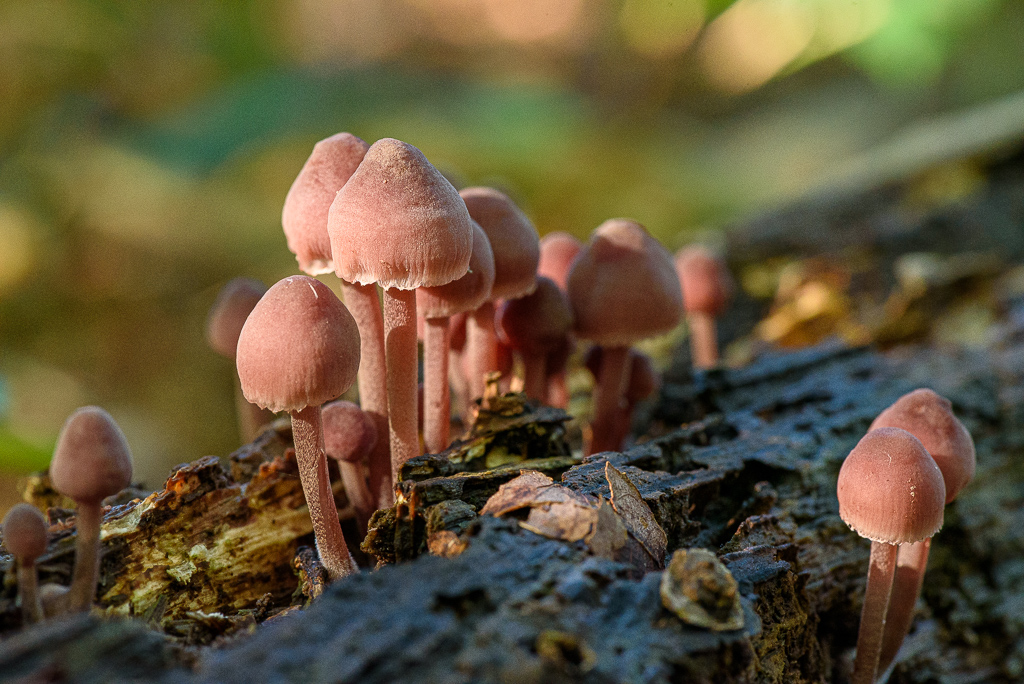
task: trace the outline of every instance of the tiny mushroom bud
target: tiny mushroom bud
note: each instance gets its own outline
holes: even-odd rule
[[[898,545],[918,542],[933,536],[942,526],[945,488],[940,470],[918,439],[904,430],[886,427],[870,431],[849,454],[841,467],[837,488],[840,517],[861,536],[872,540],[870,564],[858,637],[852,684],[869,684],[875,680],[885,621],[896,569]]]
[[[8,512],[3,521],[3,544],[17,561],[18,590],[21,600],[23,618],[26,623],[34,623],[43,620],[43,612],[38,590],[38,582],[35,560],[46,551],[47,541],[47,525],[42,513],[32,505],[25,503],[18,503]]]
[[[975,469],[975,451],[973,441],[963,424],[953,415],[951,402],[929,389],[919,389],[905,395],[879,415],[872,423],[870,429],[885,427],[901,428],[917,437],[935,461],[942,474],[946,491],[946,504],[951,504],[960,491],[973,477]],[[930,548],[930,539],[901,546],[898,553],[896,574],[887,615],[879,663],[879,671],[884,672],[893,661],[913,620],[914,606],[921,591]]]
[[[326,454],[337,461],[347,495],[353,506],[361,533],[365,534],[368,520],[376,508],[376,501],[368,488],[363,470],[366,459],[371,454],[378,439],[378,435],[374,422],[357,404],[339,399],[323,405],[322,414]]]
[[[88,611],[96,593],[99,564],[99,542],[102,517],[102,500],[119,492],[130,484],[132,473],[131,454],[123,433],[108,413],[99,407],[87,406],[76,410],[67,420],[61,430],[50,466],[49,473],[54,489],[77,502],[77,527],[76,560],[68,598],[68,609],[73,612]]]
[[[693,246],[679,251],[675,257],[675,265],[680,281],[690,334],[693,363],[696,368],[710,368],[716,364],[719,358],[715,319],[724,309],[732,294],[732,280],[723,262],[704,248]]]
[[[220,291],[208,314],[206,335],[209,346],[220,355],[233,361],[235,360],[238,337],[246,319],[267,289],[260,281],[247,278],[235,278],[228,282]],[[251,441],[256,435],[260,426],[272,421],[274,417],[272,413],[247,402],[242,395],[236,377],[235,386],[236,408],[240,438],[246,442]]]
[[[327,286],[308,276],[292,276],[276,283],[258,303],[243,328],[238,344],[237,365],[243,391],[248,400],[266,408],[290,412],[298,468],[321,561],[332,580],[358,572],[342,533],[327,469],[321,413],[321,405],[340,396],[354,383],[359,362],[360,342],[356,324],[346,308]]]

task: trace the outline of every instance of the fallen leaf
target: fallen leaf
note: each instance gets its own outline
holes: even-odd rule
[[[611,503],[617,513],[621,516],[627,530],[653,558],[659,568],[663,564],[667,548],[667,537],[648,505],[643,499],[639,491],[626,475],[607,462],[605,469],[605,475],[611,491]]]
[[[736,580],[712,551],[695,548],[677,550],[663,574],[660,589],[663,605],[688,624],[717,631],[725,631],[742,629],[744,621]]]

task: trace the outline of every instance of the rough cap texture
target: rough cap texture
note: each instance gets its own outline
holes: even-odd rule
[[[942,526],[945,491],[943,479],[938,467],[918,439],[901,428],[884,427],[868,432],[850,453],[841,467],[837,488],[840,518],[861,536],[878,542],[897,544],[919,542],[934,535]]]
[[[638,223],[625,219],[610,219],[597,228],[574,262],[569,276],[568,295],[572,305],[577,336],[607,346],[628,346],[637,341],[669,331],[677,325],[682,315],[682,300],[678,278],[669,252]]]
[[[495,259],[495,280],[492,290],[491,300],[512,299],[527,295],[534,290],[539,258],[539,237],[533,224],[511,199],[496,189],[484,187],[464,188],[460,193],[473,219],[478,222],[489,238]]]
[[[447,318],[456,314],[475,310],[490,298],[495,275],[494,257],[488,238],[477,223],[473,220],[473,246],[468,272],[461,277],[445,285],[419,288],[416,293],[418,313],[424,318]]]
[[[497,328],[503,342],[527,355],[546,355],[560,349],[572,329],[572,312],[567,297],[552,279],[537,277],[537,286],[533,293],[522,298],[505,301],[496,313]]]
[[[340,400],[325,404],[322,408],[322,420],[326,454],[337,460],[356,463],[360,462],[368,456],[376,444],[378,437],[373,421],[359,406],[351,402]]]
[[[266,291],[266,286],[258,280],[246,278],[234,278],[222,288],[208,314],[206,334],[210,347],[219,354],[227,358],[234,359],[239,335],[249,314]]]
[[[686,311],[716,316],[722,312],[731,297],[733,286],[731,277],[723,262],[703,247],[693,246],[679,251],[675,257],[675,265],[680,281]]]
[[[908,431],[920,441],[935,461],[943,475],[946,491],[946,504],[952,502],[960,491],[973,477],[975,470],[975,450],[972,438],[963,425],[953,414],[951,402],[933,391],[922,388],[906,394],[879,415],[872,423],[870,429],[885,427],[896,427]]]
[[[463,276],[468,271],[473,239],[469,213],[455,189],[418,149],[402,141],[386,138],[377,141],[368,150],[362,162],[337,195],[330,209],[328,226],[337,275],[345,281],[363,284],[378,283],[381,287],[407,290],[427,286],[443,285]]]
[[[280,281],[270,288],[251,313],[239,338],[236,363],[243,394],[249,402],[270,410],[294,412],[310,406],[318,406],[339,396],[349,388],[355,379],[360,357],[360,339],[355,322],[348,310],[327,286],[308,276],[293,276]]]
[[[311,276],[334,271],[330,239],[327,229],[329,210],[337,193],[345,184],[359,165],[369,147],[365,141],[349,133],[342,132],[318,142],[293,183],[286,197],[282,213],[282,223],[289,250],[295,254],[301,270]]]
[[[54,489],[79,503],[98,503],[104,498],[119,492],[130,484],[132,473],[131,453],[126,440],[122,432],[111,416],[101,408],[93,406],[78,408],[67,420],[60,433],[50,465],[49,473]]]
[[[47,524],[41,512],[33,506],[27,503],[19,503],[11,508],[3,520],[3,544],[15,558],[33,561],[45,552],[47,544]]]

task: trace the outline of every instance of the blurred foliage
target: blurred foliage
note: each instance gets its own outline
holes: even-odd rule
[[[102,403],[121,423],[135,449],[141,477],[156,485],[169,465],[208,453],[224,454],[236,446],[232,415],[232,368],[203,346],[202,323],[219,286],[238,274],[272,281],[296,271],[278,226],[281,201],[315,140],[345,129],[369,140],[392,135],[418,146],[457,183],[500,185],[522,203],[542,231],[567,230],[580,236],[611,215],[635,216],[673,249],[730,219],[802,193],[910,122],[1024,89],[1024,5],[1012,0],[471,0],[229,0],[214,2],[106,0],[1,0],[0,5],[0,376],[7,382],[0,423],[0,462],[10,470],[42,466],[64,417],[82,403]],[[850,302],[821,300],[845,313]]]

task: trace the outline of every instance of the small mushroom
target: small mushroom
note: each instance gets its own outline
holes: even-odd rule
[[[131,454],[125,437],[111,416],[103,408],[88,406],[76,410],[66,421],[59,435],[49,471],[54,489],[77,502],[76,528],[77,532],[75,565],[68,596],[68,609],[72,612],[88,611],[95,596],[98,579],[102,500],[119,492],[130,484],[132,473]]]
[[[359,362],[360,340],[355,322],[344,305],[327,286],[308,276],[291,276],[273,285],[256,306],[246,322],[239,339],[237,358],[238,373],[246,399],[265,408],[290,413],[299,474],[308,507],[321,562],[332,580],[356,573],[357,569],[343,536],[327,470],[321,412],[322,404],[337,398],[354,383]]]
[[[248,278],[235,278],[226,283],[219,293],[209,312],[207,319],[206,337],[209,345],[215,352],[228,359],[235,360],[238,337],[247,317],[267,289],[260,281]],[[244,442],[249,442],[256,436],[260,427],[272,421],[274,417],[272,413],[245,401],[236,377],[235,384],[236,408],[240,439]]]
[[[692,246],[679,251],[675,256],[675,266],[679,277],[690,335],[692,360],[695,368],[710,368],[717,364],[719,355],[715,320],[725,308],[732,294],[732,280],[723,262],[710,252],[700,246]]]
[[[364,466],[378,439],[378,434],[373,420],[357,405],[349,401],[337,400],[323,405],[321,410],[326,454],[337,462],[346,493],[354,508],[357,522],[362,534],[366,533],[368,520],[377,507],[377,502],[368,487],[364,472]]]
[[[617,441],[622,444],[628,436],[632,421],[633,412],[637,404],[653,395],[660,388],[661,379],[650,356],[636,349],[630,349],[628,375],[623,393],[624,402],[616,421]],[[594,344],[587,352],[584,358],[584,365],[593,375],[595,379],[599,377],[603,347]]]
[[[555,282],[561,290],[566,291],[567,287],[568,275],[574,260],[583,247],[582,243],[569,233],[558,231],[544,235],[539,242],[539,261],[536,275],[548,278]]]
[[[28,624],[39,622],[43,619],[43,611],[39,596],[37,572],[35,564],[36,559],[46,551],[47,543],[47,526],[43,515],[38,509],[28,503],[20,503],[11,508],[3,520],[3,544],[17,561],[17,578],[24,622]]]
[[[920,542],[934,535],[942,526],[945,487],[940,470],[919,440],[908,432],[898,428],[884,427],[868,432],[845,459],[839,474],[837,489],[840,517],[858,534],[872,541],[870,562],[859,631],[852,684],[871,684],[876,678],[885,620],[896,570],[898,545]]]

